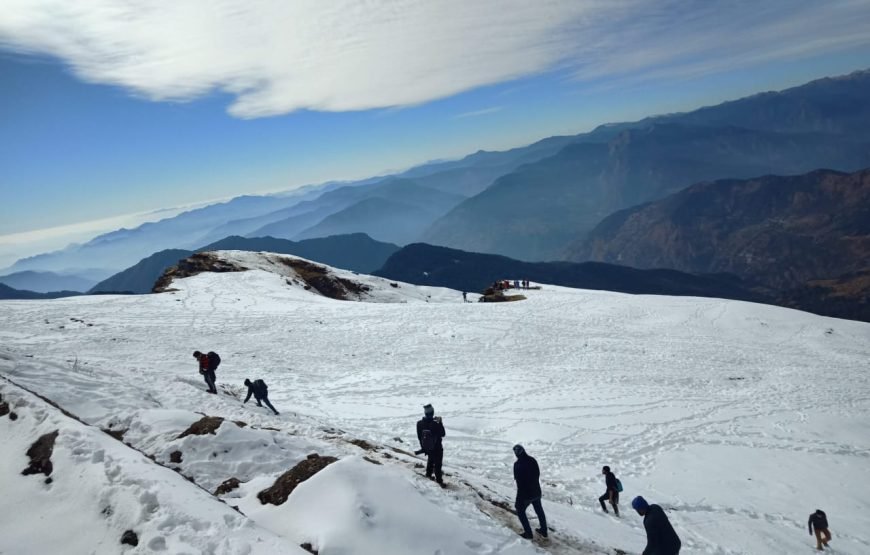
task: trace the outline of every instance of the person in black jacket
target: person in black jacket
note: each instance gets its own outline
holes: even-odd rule
[[[605,513],[609,512],[604,502],[609,500],[616,516],[619,517],[619,509],[618,505],[619,501],[619,492],[617,486],[617,480],[615,475],[611,471],[609,466],[604,466],[601,473],[605,475],[606,491],[599,499],[600,504]]]
[[[538,518],[540,527],[535,530],[544,538],[548,537],[548,531],[545,514],[541,503],[542,493],[539,480],[540,473],[537,461],[526,453],[522,445],[514,445],[513,450],[517,459],[514,463],[514,476],[517,486],[517,493],[515,505],[516,512],[524,531],[520,534],[523,538],[530,539],[534,537],[526,513],[526,509],[531,504]]]
[[[644,519],[644,526],[647,537],[647,544],[641,555],[677,555],[681,547],[681,542],[661,507],[655,504],[651,505],[642,497],[638,496],[632,500],[632,506]]]
[[[817,550],[823,550],[831,539],[831,534],[828,528],[828,523],[826,515],[820,508],[810,515],[808,525],[810,535],[812,536],[814,529],[817,542]]]
[[[417,434],[421,449],[427,457],[426,476],[432,480],[434,472],[434,480],[443,487],[444,485],[442,474],[443,452],[442,439],[446,434],[441,418],[434,416],[434,407],[430,404],[424,405],[424,417],[417,422]]]
[[[270,402],[268,398],[268,390],[267,386],[263,380],[257,379],[252,382],[248,379],[244,379],[244,383],[248,388],[248,392],[243,404],[248,402],[252,395],[254,396],[258,406],[262,407],[261,403],[265,403],[277,416],[279,413]]]
[[[197,360],[199,364],[199,372],[203,377],[208,387],[208,393],[217,394],[216,385],[216,377],[215,372],[220,362],[220,358],[215,352],[209,352],[208,354],[204,354],[199,351],[195,351],[193,355]]]

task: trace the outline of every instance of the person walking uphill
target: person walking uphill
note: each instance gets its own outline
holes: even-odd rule
[[[619,509],[618,505],[619,501],[619,490],[620,490],[616,476],[612,473],[609,466],[604,466],[601,473],[605,475],[606,491],[603,495],[599,497],[599,501],[604,512],[609,512],[604,502],[609,500],[616,516],[619,517]]]
[[[420,444],[421,450],[427,457],[426,476],[432,480],[434,472],[434,480],[443,487],[445,486],[442,475],[443,451],[442,439],[446,434],[441,418],[434,416],[434,409],[431,404],[424,405],[424,417],[417,422],[417,430],[418,440]]]
[[[278,415],[279,413],[270,402],[268,398],[268,388],[264,381],[260,379],[257,379],[252,382],[248,379],[244,379],[244,385],[248,387],[248,393],[242,404],[247,403],[253,394],[258,407],[263,407],[261,403],[265,403],[267,407],[273,411],[275,415]]]
[[[194,351],[193,356],[199,361],[199,372],[203,377],[208,387],[208,393],[217,394],[216,385],[216,378],[215,371],[218,367],[221,361],[221,360],[218,354],[212,351],[204,354],[199,351]]]
[[[821,510],[817,510],[810,515],[808,523],[809,532],[812,537],[814,530],[816,535],[817,545],[816,549],[822,551],[831,539],[831,534],[828,528],[828,524],[826,514]]]
[[[641,555],[678,555],[681,548],[681,542],[660,505],[650,505],[643,497],[639,496],[633,499],[631,506],[644,518],[643,522],[647,537],[647,544]]]
[[[520,445],[514,445],[513,450],[517,459],[514,463],[514,476],[517,486],[517,495],[515,505],[516,512],[524,531],[520,534],[523,538],[530,539],[534,538],[526,512],[527,507],[531,504],[538,518],[540,527],[535,530],[544,538],[548,538],[548,531],[545,514],[541,503],[542,493],[539,480],[540,473],[537,461],[526,453],[524,448]]]

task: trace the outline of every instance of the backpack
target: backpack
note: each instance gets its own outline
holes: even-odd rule
[[[254,381],[252,385],[257,389],[263,393],[267,393],[267,385],[260,379],[258,379]]]
[[[422,432],[422,437],[421,441],[422,445],[422,449],[427,453],[435,450],[436,444],[436,439],[435,435],[432,431],[428,429],[424,429]]]
[[[617,477],[616,482],[616,491],[619,492],[623,492],[623,486],[620,480]]]
[[[212,371],[216,370],[221,362],[220,356],[216,352],[211,351],[207,354],[208,366],[208,370]]]

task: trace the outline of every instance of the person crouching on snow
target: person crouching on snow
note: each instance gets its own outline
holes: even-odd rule
[[[252,382],[248,379],[244,379],[244,385],[248,387],[248,392],[243,404],[248,402],[252,395],[254,396],[258,406],[263,407],[261,403],[265,403],[267,407],[273,411],[275,415],[280,414],[273,406],[268,399],[268,390],[267,386],[263,380],[257,379]]]

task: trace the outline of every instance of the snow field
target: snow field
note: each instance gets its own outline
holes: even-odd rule
[[[806,517],[818,507],[829,513],[835,553],[870,553],[870,435],[870,376],[865,369],[870,351],[870,325],[821,317],[775,307],[712,299],[635,296],[551,287],[525,293],[528,301],[500,304],[462,304],[460,292],[375,283],[372,298],[393,301],[381,304],[334,301],[286,284],[286,278],[262,269],[243,273],[199,275],[176,282],[178,292],[138,297],[85,297],[46,301],[11,301],[0,304],[0,341],[9,355],[0,372],[52,399],[90,423],[128,427],[130,442],[161,460],[178,447],[184,454],[181,470],[210,487],[233,475],[251,481],[225,497],[259,524],[299,544],[303,529],[329,553],[346,553],[347,538],[371,527],[372,552],[398,552],[417,532],[402,538],[394,526],[411,488],[439,511],[436,520],[454,527],[434,543],[432,552],[504,553],[533,547],[513,538],[517,520],[481,500],[476,492],[513,505],[512,445],[520,441],[541,465],[545,510],[556,533],[546,550],[553,553],[640,552],[645,544],[641,521],[628,504],[637,493],[664,506],[682,539],[685,553],[800,553],[815,545],[806,532]],[[446,423],[445,466],[451,488],[445,491],[411,474],[414,460],[399,455],[380,466],[353,458],[305,484],[333,500],[325,520],[307,521],[293,499],[306,499],[302,485],[284,507],[260,509],[254,495],[311,450],[343,457],[361,454],[341,438],[360,438],[405,450],[415,449],[414,424],[429,401]],[[190,352],[216,350],[224,359],[217,378],[229,395],[207,396]],[[604,490],[600,467],[608,463],[624,483],[621,519],[602,514],[596,499]],[[265,379],[280,417],[236,399],[244,377]],[[226,417],[216,436],[173,437],[199,416],[195,412]],[[385,475],[391,486],[331,489],[369,466],[373,485]],[[250,427],[238,428],[230,420],[244,420]],[[377,518],[366,515],[361,506],[372,507]]]

